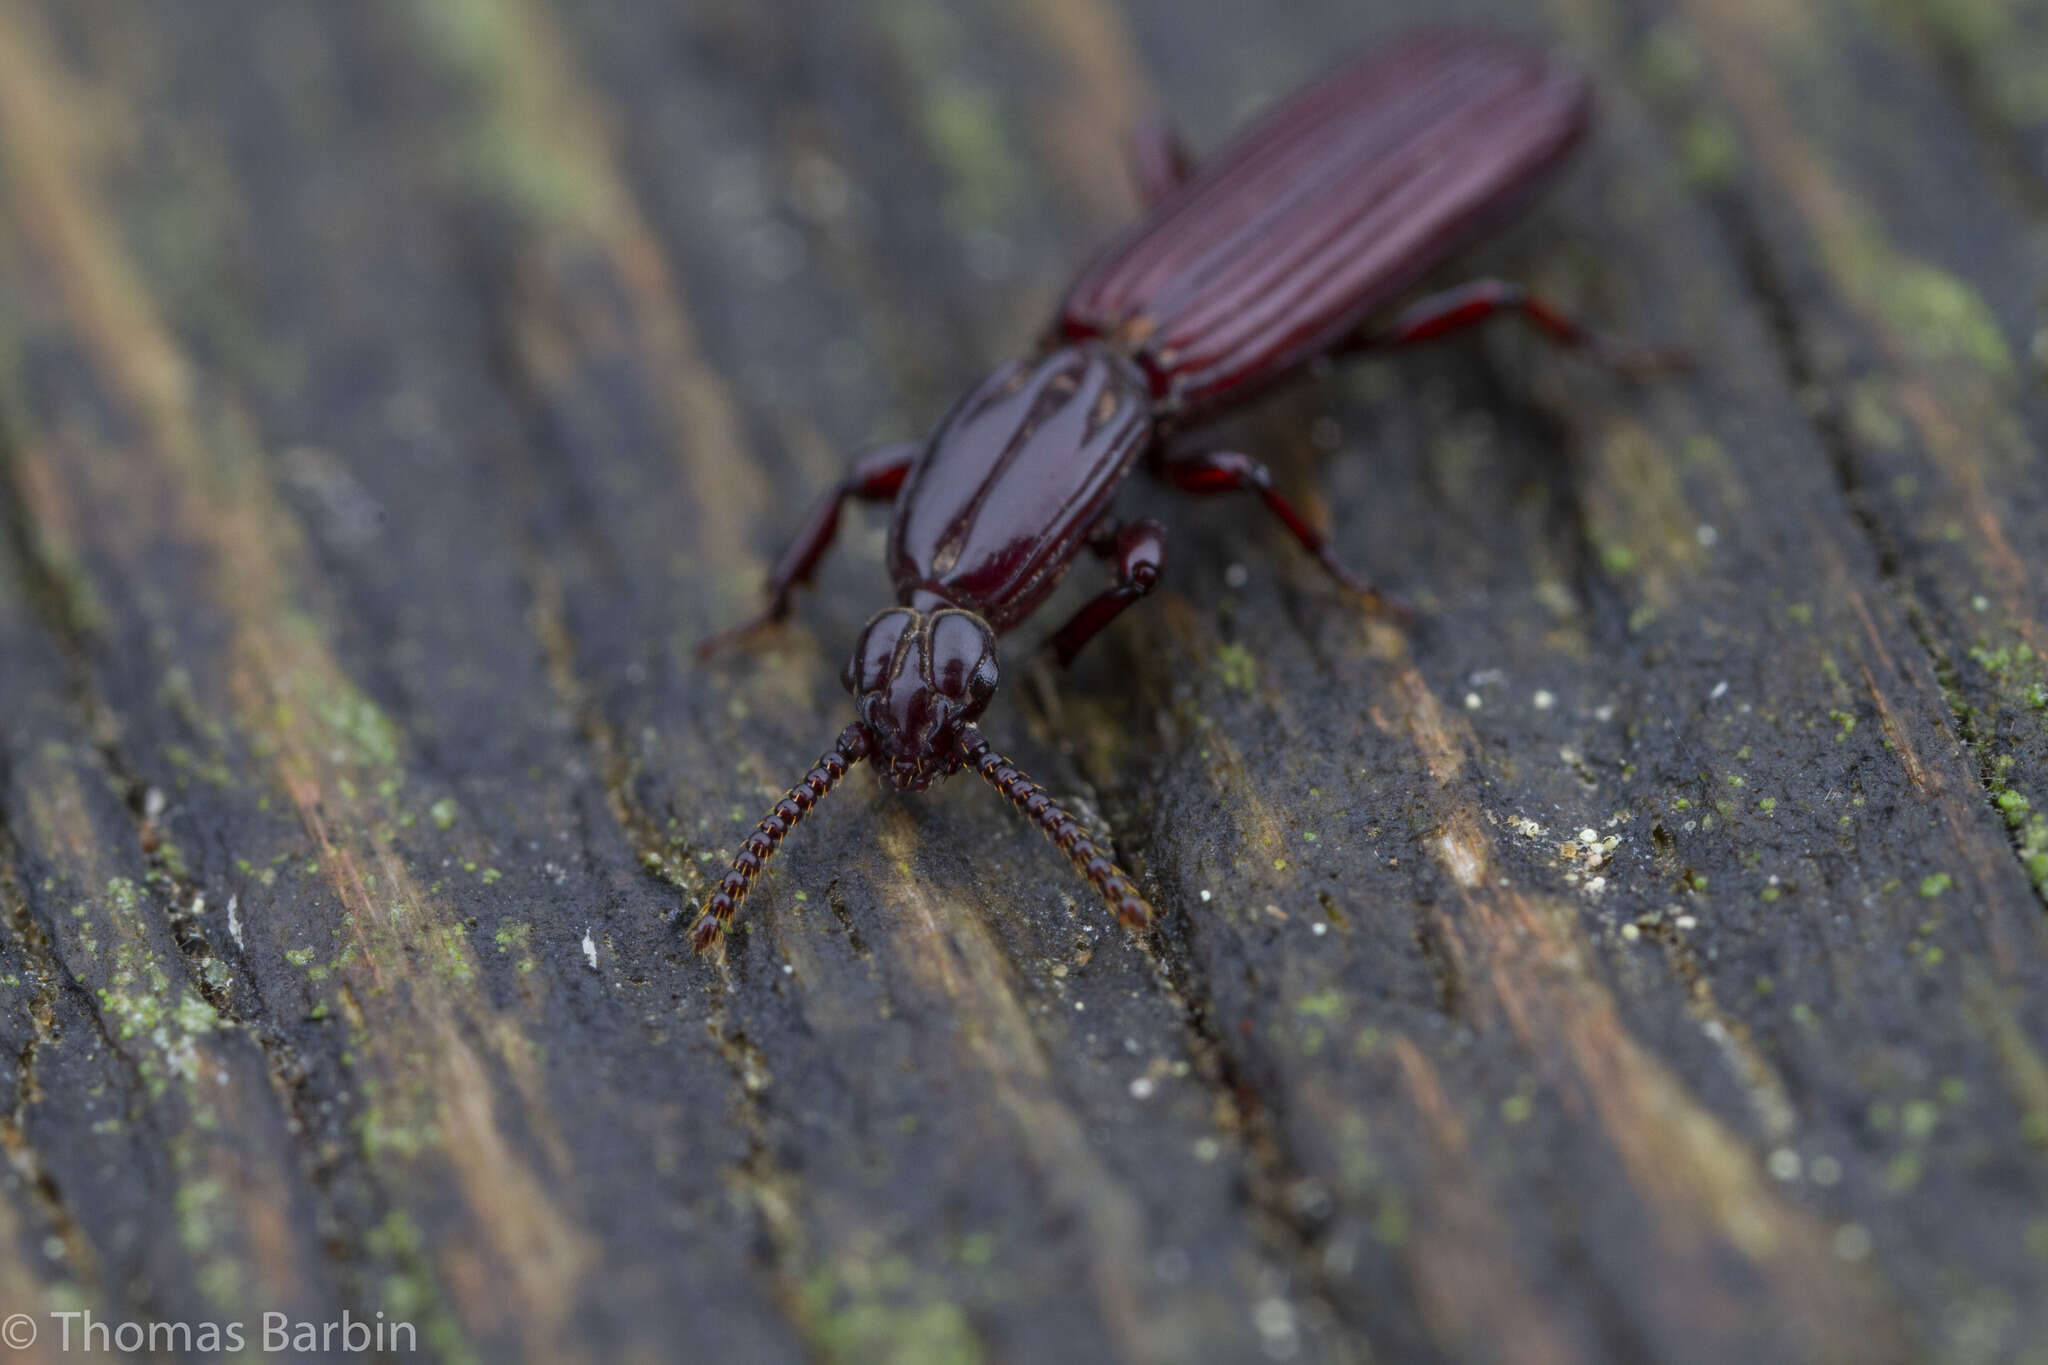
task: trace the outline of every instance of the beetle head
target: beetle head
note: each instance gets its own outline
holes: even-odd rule
[[[961,728],[976,719],[992,699],[999,679],[994,631],[979,615],[950,607],[930,612],[900,606],[881,612],[867,624],[842,673],[842,682],[854,698],[860,720],[874,747],[876,764],[888,781],[901,790],[925,790],[934,779],[949,775],[961,766]]]

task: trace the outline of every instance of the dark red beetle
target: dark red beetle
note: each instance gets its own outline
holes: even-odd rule
[[[1173,486],[1192,493],[1253,491],[1336,580],[1381,602],[1377,593],[1347,572],[1258,461],[1234,452],[1168,450],[1167,437],[1208,420],[1322,355],[1420,341],[1514,309],[1563,345],[1600,344],[1566,316],[1508,283],[1485,279],[1418,300],[1379,327],[1373,322],[1426,272],[1505,217],[1559,162],[1588,126],[1591,98],[1584,78],[1540,53],[1497,37],[1439,30],[1416,34],[1370,52],[1280,104],[1193,175],[1170,133],[1140,139],[1139,174],[1151,211],[1073,284],[1036,355],[999,369],[964,396],[928,441],[873,451],[820,500],[770,575],[767,607],[758,618],[699,647],[702,651],[786,615],[793,587],[809,579],[831,541],[845,500],[895,500],[887,553],[899,603],[870,620],[841,673],[859,717],[744,841],[693,930],[697,950],[712,949],[779,842],[857,761],[870,757],[897,789],[919,790],[969,764],[1043,829],[1133,930],[1153,916],[1132,880],[1044,790],[992,750],[974,723],[998,687],[997,636],[1025,621],[1084,549],[1113,564],[1115,580],[1055,632],[1049,646],[1061,664],[1159,580],[1164,530],[1153,520],[1117,521],[1109,511],[1118,488],[1141,460]]]

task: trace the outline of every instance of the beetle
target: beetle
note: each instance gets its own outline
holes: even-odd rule
[[[997,638],[1026,621],[1083,551],[1109,563],[1112,580],[1049,637],[1049,652],[1061,664],[1159,581],[1166,533],[1156,520],[1119,521],[1110,510],[1117,489],[1140,464],[1188,494],[1253,492],[1332,579],[1384,610],[1400,608],[1349,571],[1259,461],[1235,451],[1182,451],[1171,441],[1326,356],[1424,341],[1504,313],[1518,313],[1551,339],[1626,367],[1633,360],[1517,284],[1486,278],[1422,298],[1377,323],[1425,274],[1514,212],[1584,135],[1592,112],[1588,82],[1564,62],[1499,35],[1427,29],[1369,51],[1275,106],[1195,171],[1170,131],[1141,132],[1134,157],[1147,214],[1088,265],[1067,292],[1036,353],[997,369],[967,392],[927,440],[871,451],[819,500],[769,573],[766,607],[747,623],[704,641],[700,656],[788,614],[794,588],[812,579],[849,500],[894,502],[886,553],[898,600],[866,623],[841,674],[858,716],[742,843],[691,931],[698,952],[715,948],[768,858],[855,764],[871,759],[888,785],[912,792],[970,766],[1051,838],[1132,931],[1155,917],[1130,875],[1045,790],[992,748],[976,724],[999,686]]]

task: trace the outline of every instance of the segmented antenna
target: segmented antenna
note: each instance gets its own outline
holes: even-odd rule
[[[1150,924],[1154,912],[1129,876],[1044,789],[1009,760],[994,752],[974,724],[961,726],[961,748],[979,775],[1007,798],[1063,852],[1116,913],[1120,923],[1128,930],[1138,931]]]
[[[850,724],[795,787],[790,789],[735,852],[729,868],[692,930],[692,942],[697,953],[707,953],[721,941],[725,928],[747,896],[756,877],[791,829],[844,778],[846,771],[871,753],[871,743],[861,725]]]

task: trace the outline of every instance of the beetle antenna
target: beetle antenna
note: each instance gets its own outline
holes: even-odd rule
[[[1114,910],[1121,925],[1135,932],[1148,926],[1155,914],[1128,874],[1116,862],[1049,793],[1009,760],[993,751],[975,725],[962,725],[960,746],[967,759],[984,780],[1001,792],[1059,848]]]
[[[725,928],[747,896],[756,877],[791,829],[838,784],[848,770],[871,753],[871,741],[861,725],[850,724],[796,785],[765,816],[732,857],[730,867],[707,902],[692,931],[693,947],[701,954],[709,952],[721,942]]]

